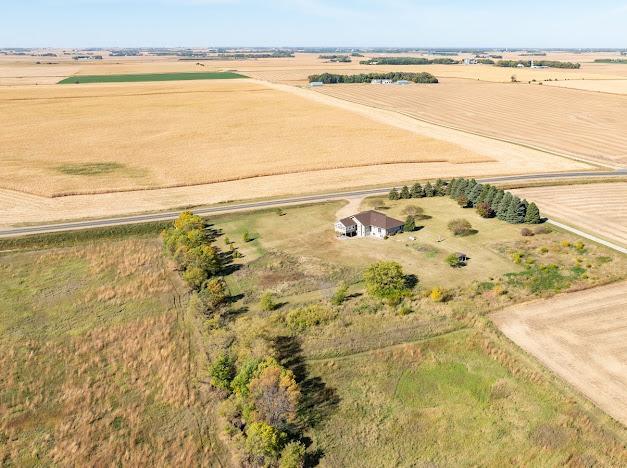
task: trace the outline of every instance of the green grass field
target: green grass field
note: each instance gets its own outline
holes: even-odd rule
[[[313,360],[308,363],[313,373],[334,386],[339,400],[337,410],[323,425],[311,431],[310,435],[324,452],[325,466],[525,466],[584,466],[621,464],[620,444],[613,445],[602,429],[582,423],[587,417],[582,408],[569,402],[567,397],[544,379],[534,383],[521,375],[512,374],[518,370],[503,364],[489,355],[482,345],[484,337],[468,329],[416,342],[339,359]]]
[[[161,81],[177,81],[200,80],[233,79],[246,78],[246,76],[237,73],[229,72],[188,72],[186,73],[169,73],[147,74],[102,75],[75,75],[64,79],[58,82],[58,84],[75,84],[98,83],[144,82]]]

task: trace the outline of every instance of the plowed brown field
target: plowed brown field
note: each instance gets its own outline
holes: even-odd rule
[[[515,190],[513,192],[537,203],[544,214],[582,229],[588,232],[627,247],[627,183],[611,183],[589,184],[566,186],[544,187],[533,187]]]
[[[397,111],[430,122],[480,134],[491,137],[511,141],[614,166],[627,166],[627,96],[612,95],[544,86],[534,86],[526,84],[502,84],[446,79],[437,85],[384,86],[378,85],[333,85],[317,88],[320,93],[362,104]]]
[[[557,296],[548,300],[537,301],[508,308],[494,315],[493,320],[503,333],[592,400],[602,409],[627,426],[627,327],[627,281],[616,284]]]

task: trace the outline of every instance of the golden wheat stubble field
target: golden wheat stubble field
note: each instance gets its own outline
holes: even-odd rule
[[[572,225],[621,245],[627,248],[627,208],[625,204],[627,197],[627,182],[585,184],[581,185],[546,187],[532,187],[513,190],[517,195],[536,202],[544,214]]]
[[[437,85],[380,86],[376,85],[334,85],[318,88],[318,92],[366,105],[394,110],[434,123],[499,139],[503,139],[616,167],[627,166],[627,96],[613,95],[525,84],[500,84],[451,79],[446,79]]]
[[[492,316],[493,320],[503,333],[580,391],[617,420],[627,425],[627,340],[627,282],[572,293],[564,294],[548,300],[542,300],[510,307]]]
[[[443,162],[459,164],[491,160],[458,146],[377,123],[367,118],[245,80],[214,81],[156,84],[77,85],[0,89],[0,162],[4,170],[0,174],[0,187],[48,196],[201,184],[271,175],[381,164]]]

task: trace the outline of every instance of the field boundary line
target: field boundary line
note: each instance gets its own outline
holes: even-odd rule
[[[560,228],[575,234],[612,249],[619,252],[623,254],[627,254],[627,249],[616,244],[611,242],[568,225],[552,219],[547,219],[547,223],[554,225]]]

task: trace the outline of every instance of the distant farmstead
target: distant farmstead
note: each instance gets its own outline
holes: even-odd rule
[[[373,210],[360,213],[338,220],[335,224],[335,232],[343,236],[350,237],[369,237],[384,238],[402,232],[404,223],[400,221]]]
[[[314,81],[316,82],[310,82],[309,85],[311,87],[319,87],[324,86],[324,83],[319,81]]]

